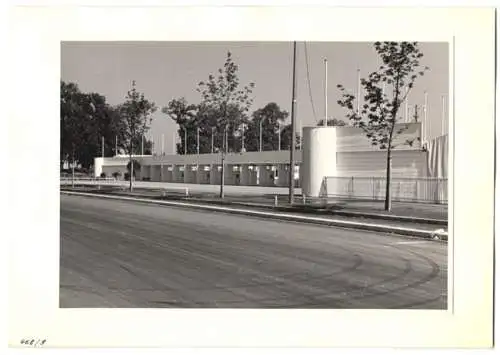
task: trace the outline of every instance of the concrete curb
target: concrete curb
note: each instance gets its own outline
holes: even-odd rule
[[[61,190],[62,194],[81,196],[119,200],[129,201],[167,206],[190,208],[250,216],[303,223],[333,226],[361,230],[390,233],[422,238],[426,239],[448,241],[448,235],[446,232],[384,225],[369,223],[364,223],[331,219],[316,217],[308,217],[286,213],[274,213],[243,209],[198,204],[186,202],[156,200],[123,196],[110,195],[80,192],[66,191]]]
[[[448,227],[448,220],[442,219],[419,217],[414,217],[388,214],[384,213],[377,213],[357,211],[341,210],[324,210],[311,208],[306,211],[301,211],[300,209],[302,205],[298,204],[294,207],[286,206],[275,206],[271,204],[267,204],[236,201],[219,201],[207,200],[203,198],[198,198],[194,196],[189,196],[190,200],[214,205],[251,207],[263,208],[271,210],[276,210],[288,212],[303,212],[305,213],[312,212],[317,215],[319,214],[323,215],[362,218],[378,219],[398,222],[419,223],[437,225],[443,227]],[[103,186],[110,186],[123,187],[129,185],[119,184],[115,184],[109,185],[104,182]],[[90,186],[98,186],[98,183],[88,183],[83,182],[83,185]],[[188,187],[184,188],[174,188],[180,192],[190,189]],[[152,189],[155,190],[155,188],[149,187],[140,187],[148,190]],[[163,190],[161,187],[157,190]]]
[[[206,203],[216,205],[238,206],[249,207],[254,207],[290,212],[301,212],[308,213],[314,211],[315,214],[334,216],[339,216],[361,218],[366,218],[386,220],[399,222],[418,223],[429,224],[443,226],[448,226],[448,220],[433,219],[418,217],[399,216],[393,215],[371,213],[348,211],[317,210],[309,209],[309,211],[301,211],[301,206],[299,205],[294,207],[282,206],[277,206],[254,203],[236,202],[229,201],[227,202],[223,202],[200,199],[194,197],[189,199],[190,200],[202,203]]]

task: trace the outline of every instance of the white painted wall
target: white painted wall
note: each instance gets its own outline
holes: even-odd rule
[[[337,176],[360,177],[385,177],[386,171],[386,152],[382,150],[377,151],[347,152],[337,152]],[[392,151],[392,177],[423,177],[427,176],[427,155],[424,151],[408,150]]]

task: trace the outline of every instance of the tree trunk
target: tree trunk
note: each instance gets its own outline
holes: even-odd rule
[[[392,159],[392,149],[389,147],[387,151],[387,157],[386,178],[386,188],[385,201],[385,205],[384,207],[386,211],[390,211],[392,206],[391,195],[391,181]]]
[[[220,198],[224,200],[224,191],[225,163],[225,152],[227,148],[226,140],[227,130],[227,124],[224,129],[223,140],[223,147],[221,155],[221,175],[220,194]]]
[[[75,174],[75,150],[73,146],[72,163],[72,188],[74,188]]]
[[[134,166],[132,156],[132,145],[131,143],[129,156],[130,158],[130,163],[129,180],[129,189],[131,193],[133,191],[132,178],[133,178]]]

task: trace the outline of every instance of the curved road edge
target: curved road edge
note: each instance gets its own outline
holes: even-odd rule
[[[124,196],[115,196],[83,192],[61,191],[61,194],[73,195],[109,199],[120,200],[158,205],[206,210],[214,212],[222,212],[264,218],[289,221],[301,223],[316,224],[368,231],[381,232],[416,237],[426,239],[441,241],[448,241],[448,233],[441,230],[428,230],[378,224],[339,220],[329,218],[313,217],[305,216],[289,213],[266,212],[247,209],[217,206],[213,206],[188,202],[168,201],[161,201],[144,198],[140,198]]]

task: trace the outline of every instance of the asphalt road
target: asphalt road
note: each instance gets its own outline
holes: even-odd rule
[[[447,309],[447,244],[365,232],[224,214],[74,196],[61,195],[61,244],[60,307],[207,308],[400,308]]]

